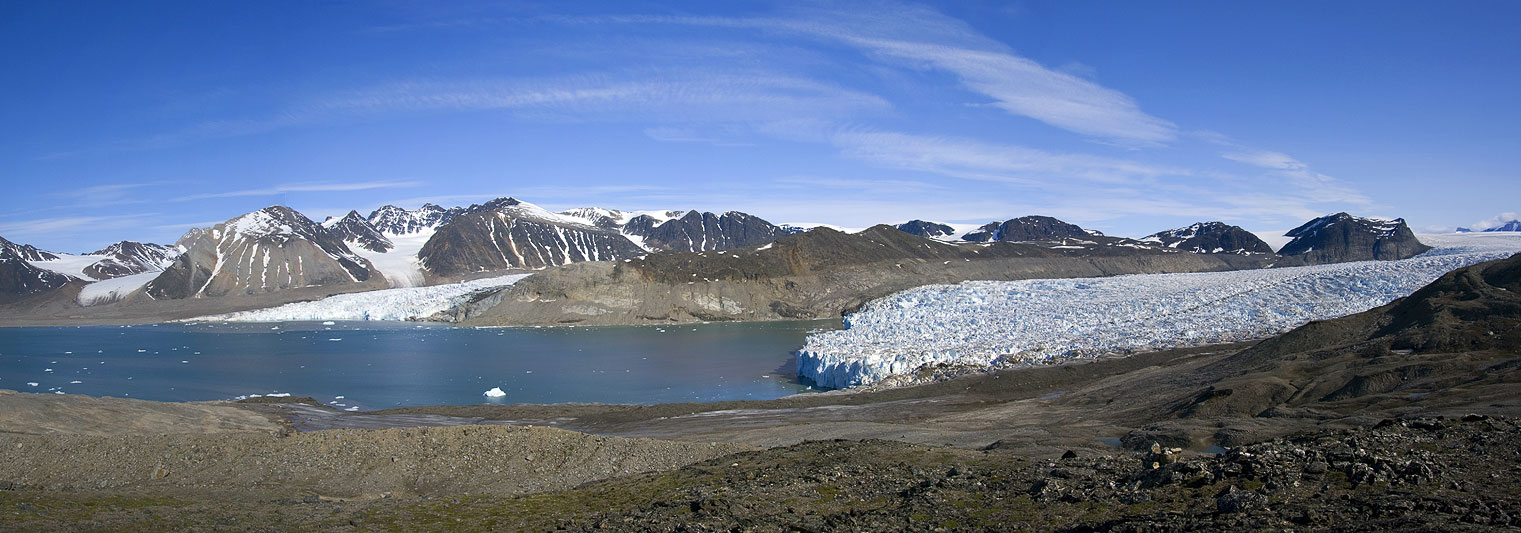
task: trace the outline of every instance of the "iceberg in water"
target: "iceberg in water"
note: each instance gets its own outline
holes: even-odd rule
[[[798,353],[798,375],[824,387],[841,388],[864,385],[939,364],[991,367],[1051,363],[1079,357],[1240,341],[1273,335],[1309,322],[1362,312],[1408,295],[1451,270],[1521,252],[1521,238],[1506,239],[1424,235],[1419,238],[1436,249],[1411,259],[1208,273],[1131,275],[1102,278],[978,281],[913,288],[871,302],[844,319],[845,329],[811,335]]]
[[[501,388],[497,387],[493,387],[493,388],[484,392],[483,395],[487,397],[494,398],[498,398],[506,396],[506,394]]]
[[[264,322],[304,321],[325,321],[328,325],[335,321],[360,321],[373,320],[398,321],[422,319],[461,303],[478,291],[510,285],[529,275],[518,274],[435,286],[388,289],[331,296],[317,301],[293,303],[270,308],[194,318],[189,321]]]

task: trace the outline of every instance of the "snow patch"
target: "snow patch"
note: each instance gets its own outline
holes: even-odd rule
[[[398,321],[423,319],[461,303],[477,291],[510,285],[527,276],[527,274],[510,275],[436,286],[389,289],[338,295],[311,302],[298,302],[270,308],[194,318],[187,321],[260,322],[307,321],[353,321],[376,320]]]
[[[78,296],[78,302],[84,306],[89,306],[116,301],[145,285],[163,273],[161,272],[151,271],[142,273],[94,282],[83,287]]]

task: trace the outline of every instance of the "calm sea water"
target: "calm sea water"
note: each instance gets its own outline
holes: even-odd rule
[[[645,404],[671,402],[777,398],[808,389],[797,381],[791,351],[801,347],[809,331],[839,328],[838,321],[724,323],[650,327],[461,328],[410,323],[369,322],[250,324],[167,324],[126,327],[108,326],[31,328],[0,328],[0,388],[46,393],[57,392],[166,401],[224,400],[252,394],[286,393],[312,397],[342,408],[374,409],[433,404],[604,402]],[[496,386],[507,395],[490,399],[482,394]]]

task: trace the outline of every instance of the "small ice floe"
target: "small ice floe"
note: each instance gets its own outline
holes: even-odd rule
[[[183,364],[188,364],[188,360],[181,360],[180,362]]]
[[[266,395],[266,396],[271,397],[288,397],[292,395],[289,393],[271,393]]]
[[[54,371],[52,368],[47,368],[43,371],[45,372],[49,372],[50,373]]]
[[[38,387],[40,383],[36,382],[27,382],[27,385],[31,387]]]
[[[59,395],[63,395],[66,394],[66,393],[60,390],[57,390],[52,393]]]
[[[139,349],[138,348],[137,353],[145,353],[148,351],[145,349]]]
[[[355,412],[359,410],[359,407],[355,406],[352,406],[345,408],[344,411],[349,412]]]
[[[332,321],[323,321],[321,324],[325,326],[331,326],[336,325],[336,322]]]
[[[71,384],[80,384],[84,383],[80,380],[74,380],[69,383]]]
[[[506,396],[506,393],[499,387],[493,387],[493,388],[484,392],[483,395],[487,397],[494,398],[498,398]]]
[[[342,341],[342,338],[330,338],[326,340],[333,342]]]
[[[71,351],[65,351],[64,354],[68,355],[74,353]]]
[[[340,395],[333,397],[337,400],[340,400],[345,398],[345,396]]]

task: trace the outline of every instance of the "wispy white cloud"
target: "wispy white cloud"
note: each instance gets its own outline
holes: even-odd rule
[[[831,141],[847,156],[881,166],[929,172],[958,178],[1009,183],[1043,188],[1061,183],[1055,179],[1080,180],[1107,183],[1128,183],[1157,177],[1188,175],[1188,170],[1157,166],[1118,159],[1080,154],[1059,154],[1017,145],[996,144],[961,138],[923,136],[894,132],[841,132],[832,135]]]
[[[221,198],[272,196],[293,193],[318,192],[337,192],[416,187],[424,184],[420,181],[371,181],[369,182],[302,184],[286,184],[267,188],[251,189],[189,195],[173,198],[169,201],[179,202]]]
[[[1477,221],[1467,227],[1475,231],[1479,231],[1500,226],[1508,222],[1517,220],[1521,220],[1521,215],[1516,212],[1503,212],[1489,218]]]
[[[616,120],[629,118],[652,119],[657,122],[710,122],[767,120],[780,116],[843,116],[865,110],[883,111],[892,107],[885,99],[868,93],[810,79],[765,72],[651,71],[628,76],[592,75],[556,78],[476,81],[418,80],[391,84],[337,95],[315,103],[302,112],[337,112],[367,114],[435,110],[507,110],[576,119]]]
[[[947,188],[943,185],[915,180],[885,179],[848,179],[806,176],[791,176],[774,180],[778,187],[793,189],[841,189],[864,193],[876,193],[897,194],[944,190]]]
[[[137,226],[156,215],[145,213],[102,216],[76,216],[0,222],[0,234],[14,241],[31,240],[41,238],[49,238],[65,235],[84,233],[97,233],[104,228],[126,227]]]
[[[993,106],[1016,115],[1028,117],[1068,131],[1123,144],[1158,146],[1177,138],[1176,124],[1143,112],[1132,97],[1069,73],[1047,67],[1009,51],[1007,47],[976,32],[964,23],[922,6],[884,3],[869,9],[831,10],[805,10],[795,17],[768,18],[681,17],[661,16],[609,17],[582,20],[630,23],[657,23],[744,28],[800,34],[853,46],[878,58],[907,63],[916,68],[941,70],[953,74],[966,89],[993,99]]]

